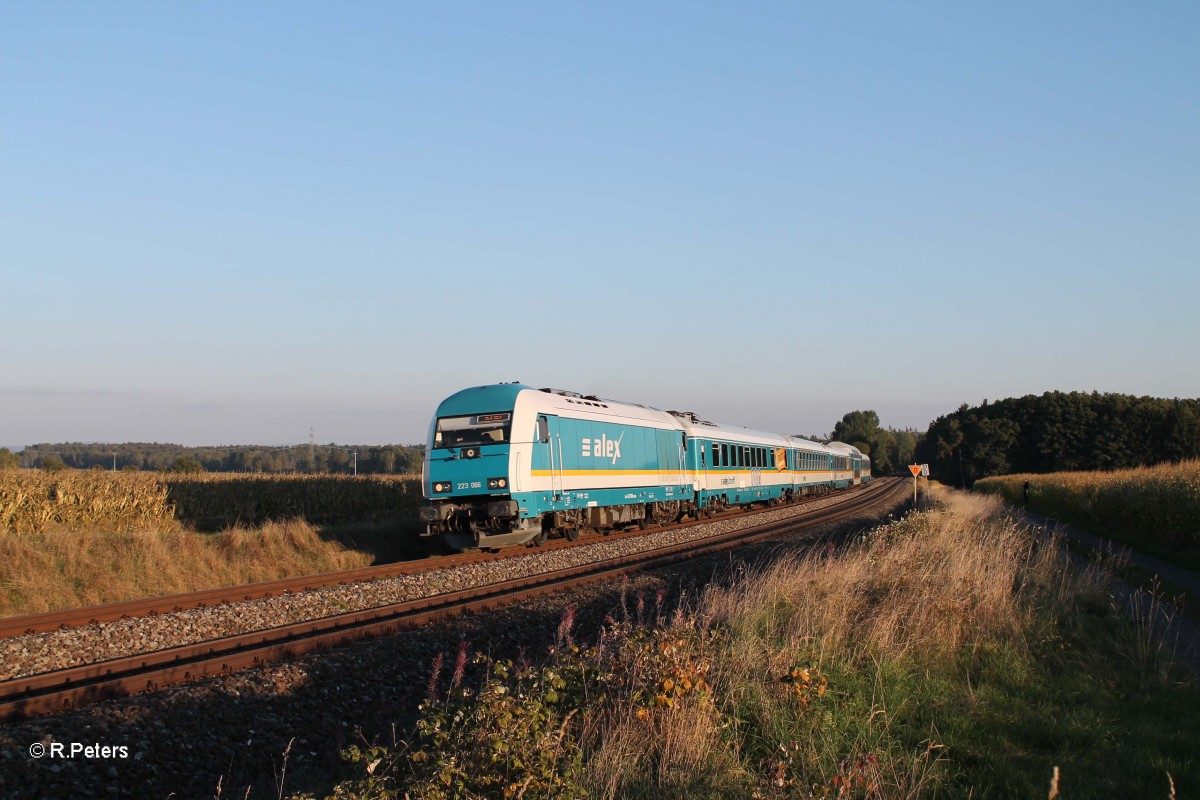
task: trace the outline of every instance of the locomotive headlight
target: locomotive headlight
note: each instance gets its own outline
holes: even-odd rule
[[[507,486],[507,482],[506,478],[500,477],[498,478],[492,478],[487,480],[488,489],[491,490],[505,489]]]
[[[452,484],[449,482],[437,482],[433,484],[433,489],[434,493],[442,493],[450,491]]]

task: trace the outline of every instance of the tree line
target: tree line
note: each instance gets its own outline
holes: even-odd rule
[[[871,470],[874,475],[890,474],[903,469],[905,465],[913,463],[915,452],[923,434],[913,429],[881,428],[879,415],[873,410],[856,410],[846,414],[835,425],[831,435],[810,435],[800,437],[823,442],[838,441],[855,446],[871,459]]]
[[[245,446],[193,447],[174,444],[146,443],[103,444],[63,443],[55,444],[43,443],[27,447],[19,454],[9,454],[20,466],[44,468],[147,470],[276,473],[348,473],[354,471],[356,460],[358,474],[408,474],[420,472],[425,448],[418,445],[343,445],[333,444],[284,447]]]
[[[931,477],[949,484],[969,486],[982,477],[1012,473],[1041,473],[1078,470],[1108,470],[1152,465],[1163,462],[1200,457],[1200,399],[1165,399],[1110,393],[1052,392],[1002,400],[974,407],[964,404],[956,411],[933,420],[918,450],[918,459],[931,465]]]
[[[838,440],[855,446],[871,458],[874,475],[901,473],[909,463],[930,463],[932,477],[948,484],[969,486],[982,477],[1018,472],[1041,473],[1072,470],[1108,470],[1200,457],[1200,400],[1153,398],[1111,393],[1051,392],[962,407],[933,421],[926,432],[882,427],[875,410],[857,410],[845,414],[829,436],[804,436],[818,441]],[[260,446],[186,447],[181,445],[133,443],[113,444],[35,444],[17,455],[0,448],[0,467],[99,468],[118,469],[281,473],[344,473],[352,471],[356,451],[358,472],[365,474],[419,473],[425,449],[419,445],[318,445],[275,448]]]

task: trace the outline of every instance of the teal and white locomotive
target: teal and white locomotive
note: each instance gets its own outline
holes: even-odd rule
[[[731,506],[784,503],[798,496],[858,484],[870,479],[870,460],[856,448],[837,442],[829,444],[714,424],[689,412],[663,411],[642,405],[513,383],[474,387],[455,393],[440,404],[430,428],[423,472],[424,506],[420,512],[428,536],[444,535],[448,546],[457,549],[543,543],[550,534],[574,540],[586,531],[672,522],[686,515],[701,517]]]

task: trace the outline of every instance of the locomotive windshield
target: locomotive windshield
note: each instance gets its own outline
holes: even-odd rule
[[[435,430],[433,448],[445,448],[505,443],[509,442],[511,427],[511,412],[439,418]]]

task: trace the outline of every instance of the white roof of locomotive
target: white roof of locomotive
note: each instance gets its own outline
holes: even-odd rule
[[[539,411],[558,412],[562,417],[604,420],[634,420],[652,424],[656,427],[680,430],[679,420],[663,411],[639,404],[605,399],[557,390],[548,391],[531,388],[521,393]]]

